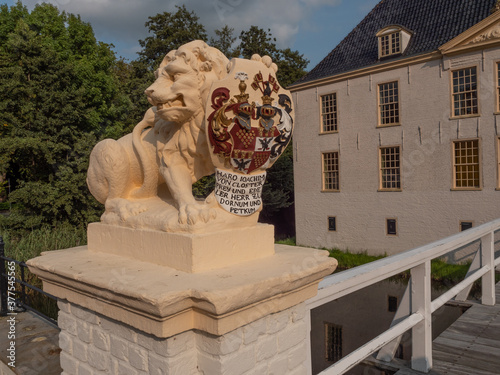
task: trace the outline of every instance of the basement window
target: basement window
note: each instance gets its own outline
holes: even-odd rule
[[[388,311],[391,312],[396,312],[398,307],[398,298],[394,296],[388,296]]]
[[[328,217],[328,230],[331,231],[336,231],[336,217],[330,217],[332,216]]]
[[[471,221],[461,221],[460,224],[460,231],[464,231],[473,227],[473,222]]]
[[[388,218],[390,219],[386,219],[386,231],[387,235],[397,235],[397,220],[394,218]]]
[[[342,358],[342,326],[337,325],[330,323],[325,323],[325,359],[330,362],[336,362]]]

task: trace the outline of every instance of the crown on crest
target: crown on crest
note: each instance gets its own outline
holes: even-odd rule
[[[269,75],[267,81],[263,81],[263,76],[261,72],[258,72],[254,77],[253,81],[251,85],[254,90],[260,90],[264,96],[261,97],[264,105],[271,105],[274,99],[271,96],[273,92],[276,93],[279,91],[280,87],[276,80],[273,76]]]

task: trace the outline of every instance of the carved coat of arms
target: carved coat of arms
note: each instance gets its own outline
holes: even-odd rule
[[[260,206],[260,194],[265,178],[265,170],[271,166],[284,151],[291,139],[293,128],[293,116],[291,94],[280,86],[276,78],[275,71],[260,62],[233,58],[228,76],[224,79],[216,82],[212,87],[207,106],[207,134],[212,160],[217,169],[215,194],[220,204],[229,211],[238,214],[252,214],[255,210],[244,210],[245,207],[230,209],[223,204],[231,203],[229,198],[236,196],[232,193],[240,191],[243,195],[243,189],[248,186],[243,181],[251,181],[250,176],[264,175],[258,190],[246,191],[258,201]],[[235,178],[239,181],[232,184],[231,195],[218,191],[228,178]],[[253,196],[251,192],[259,193]],[[243,175],[249,177],[237,177]]]

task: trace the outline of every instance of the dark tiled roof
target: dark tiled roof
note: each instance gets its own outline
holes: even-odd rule
[[[407,48],[401,57],[406,57],[432,51],[455,37],[490,15],[496,0],[382,0],[374,8],[323,60],[306,75],[294,84],[297,84],[326,77],[372,65],[379,63],[378,56],[378,42],[375,34],[384,27],[392,25],[400,25],[414,33]]]

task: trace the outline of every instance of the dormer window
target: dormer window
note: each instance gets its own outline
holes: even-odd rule
[[[384,35],[380,37],[380,57],[383,57],[401,53],[400,34],[398,31],[393,33]]]
[[[386,27],[379,31],[376,35],[378,37],[379,57],[380,59],[392,56],[396,56],[402,54],[408,45],[409,41],[411,37],[411,32],[400,26],[395,25]]]

